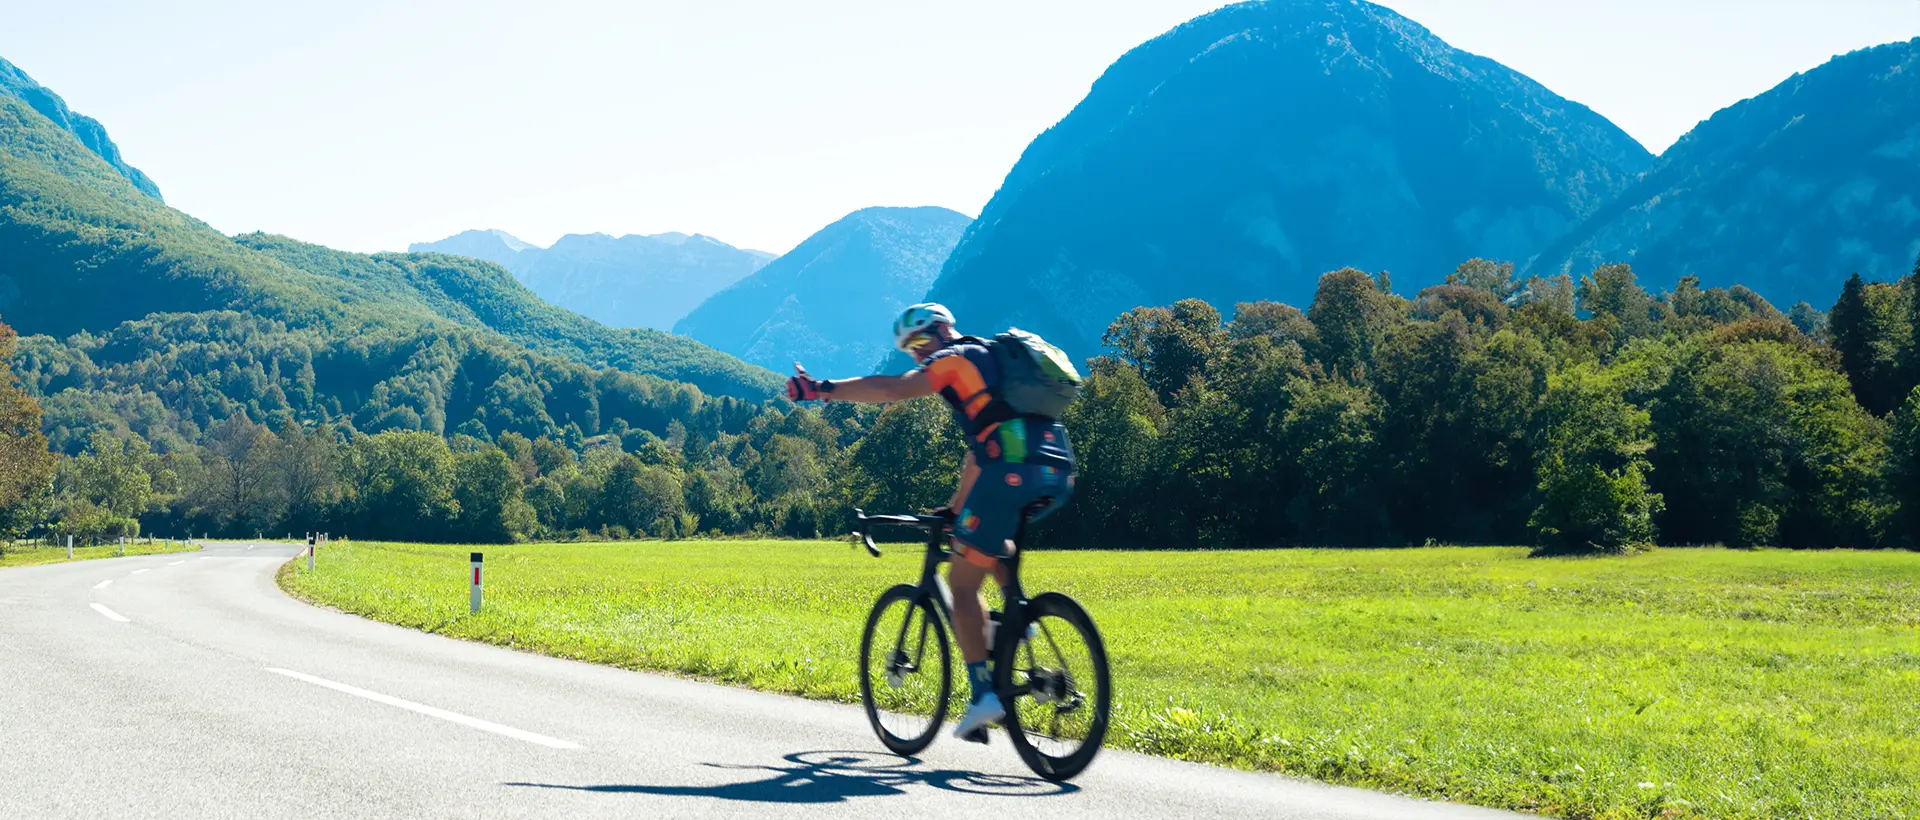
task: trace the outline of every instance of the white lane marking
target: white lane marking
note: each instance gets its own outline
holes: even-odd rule
[[[210,560],[210,557],[206,556],[203,556],[198,559],[201,560]]]
[[[581,747],[571,742],[515,728],[366,690],[295,671],[279,668],[268,668],[267,671],[377,702],[481,730],[556,749],[576,749]]]
[[[146,568],[142,569],[135,570],[130,574],[136,575],[141,574],[145,572],[150,571],[151,568]]]
[[[103,580],[92,588],[96,590],[109,586],[112,582],[111,578],[107,580]]]
[[[90,606],[102,615],[113,621],[126,623],[131,620],[123,616],[101,604],[97,603],[91,603]]]
[[[186,563],[183,559],[182,561],[177,561],[169,563],[168,566],[175,566],[180,565]]]

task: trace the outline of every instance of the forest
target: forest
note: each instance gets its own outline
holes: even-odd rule
[[[1546,553],[1624,553],[1660,545],[1913,548],[1920,525],[1920,309],[1913,276],[1889,284],[1852,279],[1827,313],[1801,303],[1785,314],[1745,287],[1703,288],[1690,276],[1664,292],[1649,292],[1627,265],[1606,265],[1579,279],[1517,279],[1511,266],[1474,259],[1410,300],[1394,294],[1388,276],[1347,269],[1325,274],[1305,310],[1274,302],[1238,303],[1229,315],[1199,300],[1132,310],[1111,323],[1066,421],[1080,462],[1075,501],[1035,530],[1036,544],[1072,548],[1191,548],[1523,543]],[[352,537],[465,543],[747,535],[814,537],[841,531],[852,508],[905,510],[935,506],[951,491],[962,448],[945,406],[930,398],[885,408],[711,399],[609,370],[521,374],[554,396],[550,381],[579,375],[577,420],[491,390],[433,389],[471,407],[415,407],[367,400],[358,416],[333,414],[315,396],[386,388],[403,372],[424,380],[484,369],[460,359],[488,356],[484,342],[449,338],[423,349],[316,350],[269,320],[233,313],[184,315],[129,322],[110,335],[1,351],[15,366],[0,426],[9,486],[0,489],[5,536],[99,539],[151,532],[250,536],[323,531]],[[94,407],[74,386],[117,362],[141,363],[157,392],[131,407]]]

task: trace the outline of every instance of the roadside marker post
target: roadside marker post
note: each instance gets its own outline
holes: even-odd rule
[[[471,569],[470,614],[476,614],[480,612],[482,605],[482,570],[483,554],[479,552],[473,552],[470,557]]]
[[[316,548],[315,534],[309,533],[307,538],[308,554],[308,571],[312,572],[314,568],[314,564]]]
[[[126,538],[123,536],[118,538],[118,553],[121,557],[125,555]]]
[[[70,533],[66,538],[67,557],[70,561],[73,557],[73,537]]]

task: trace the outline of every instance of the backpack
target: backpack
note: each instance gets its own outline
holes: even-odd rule
[[[985,341],[1002,377],[996,396],[1018,414],[1057,420],[1081,390],[1083,380],[1066,353],[1032,333],[1012,328]]]

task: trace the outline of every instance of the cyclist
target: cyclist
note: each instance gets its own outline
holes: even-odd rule
[[[987,618],[980,584],[989,571],[1003,587],[1008,577],[1000,559],[1012,556],[1024,508],[1042,499],[1052,500],[1032,517],[1037,520],[1057,510],[1070,495],[1074,481],[1074,459],[1064,426],[1052,418],[1018,415],[997,392],[1002,384],[998,365],[986,341],[957,333],[952,313],[941,304],[925,303],[908,306],[893,323],[895,347],[913,356],[919,367],[903,375],[863,377],[843,380],[815,380],[798,364],[787,386],[789,399],[884,403],[938,394],[951,406],[968,444],[957,487],[946,507],[935,512],[953,519],[951,542],[957,560],[950,562],[949,583],[953,593],[953,624],[972,688],[971,702],[953,734],[977,742],[986,742],[985,727],[1005,717],[1004,707],[994,692],[988,662]]]

